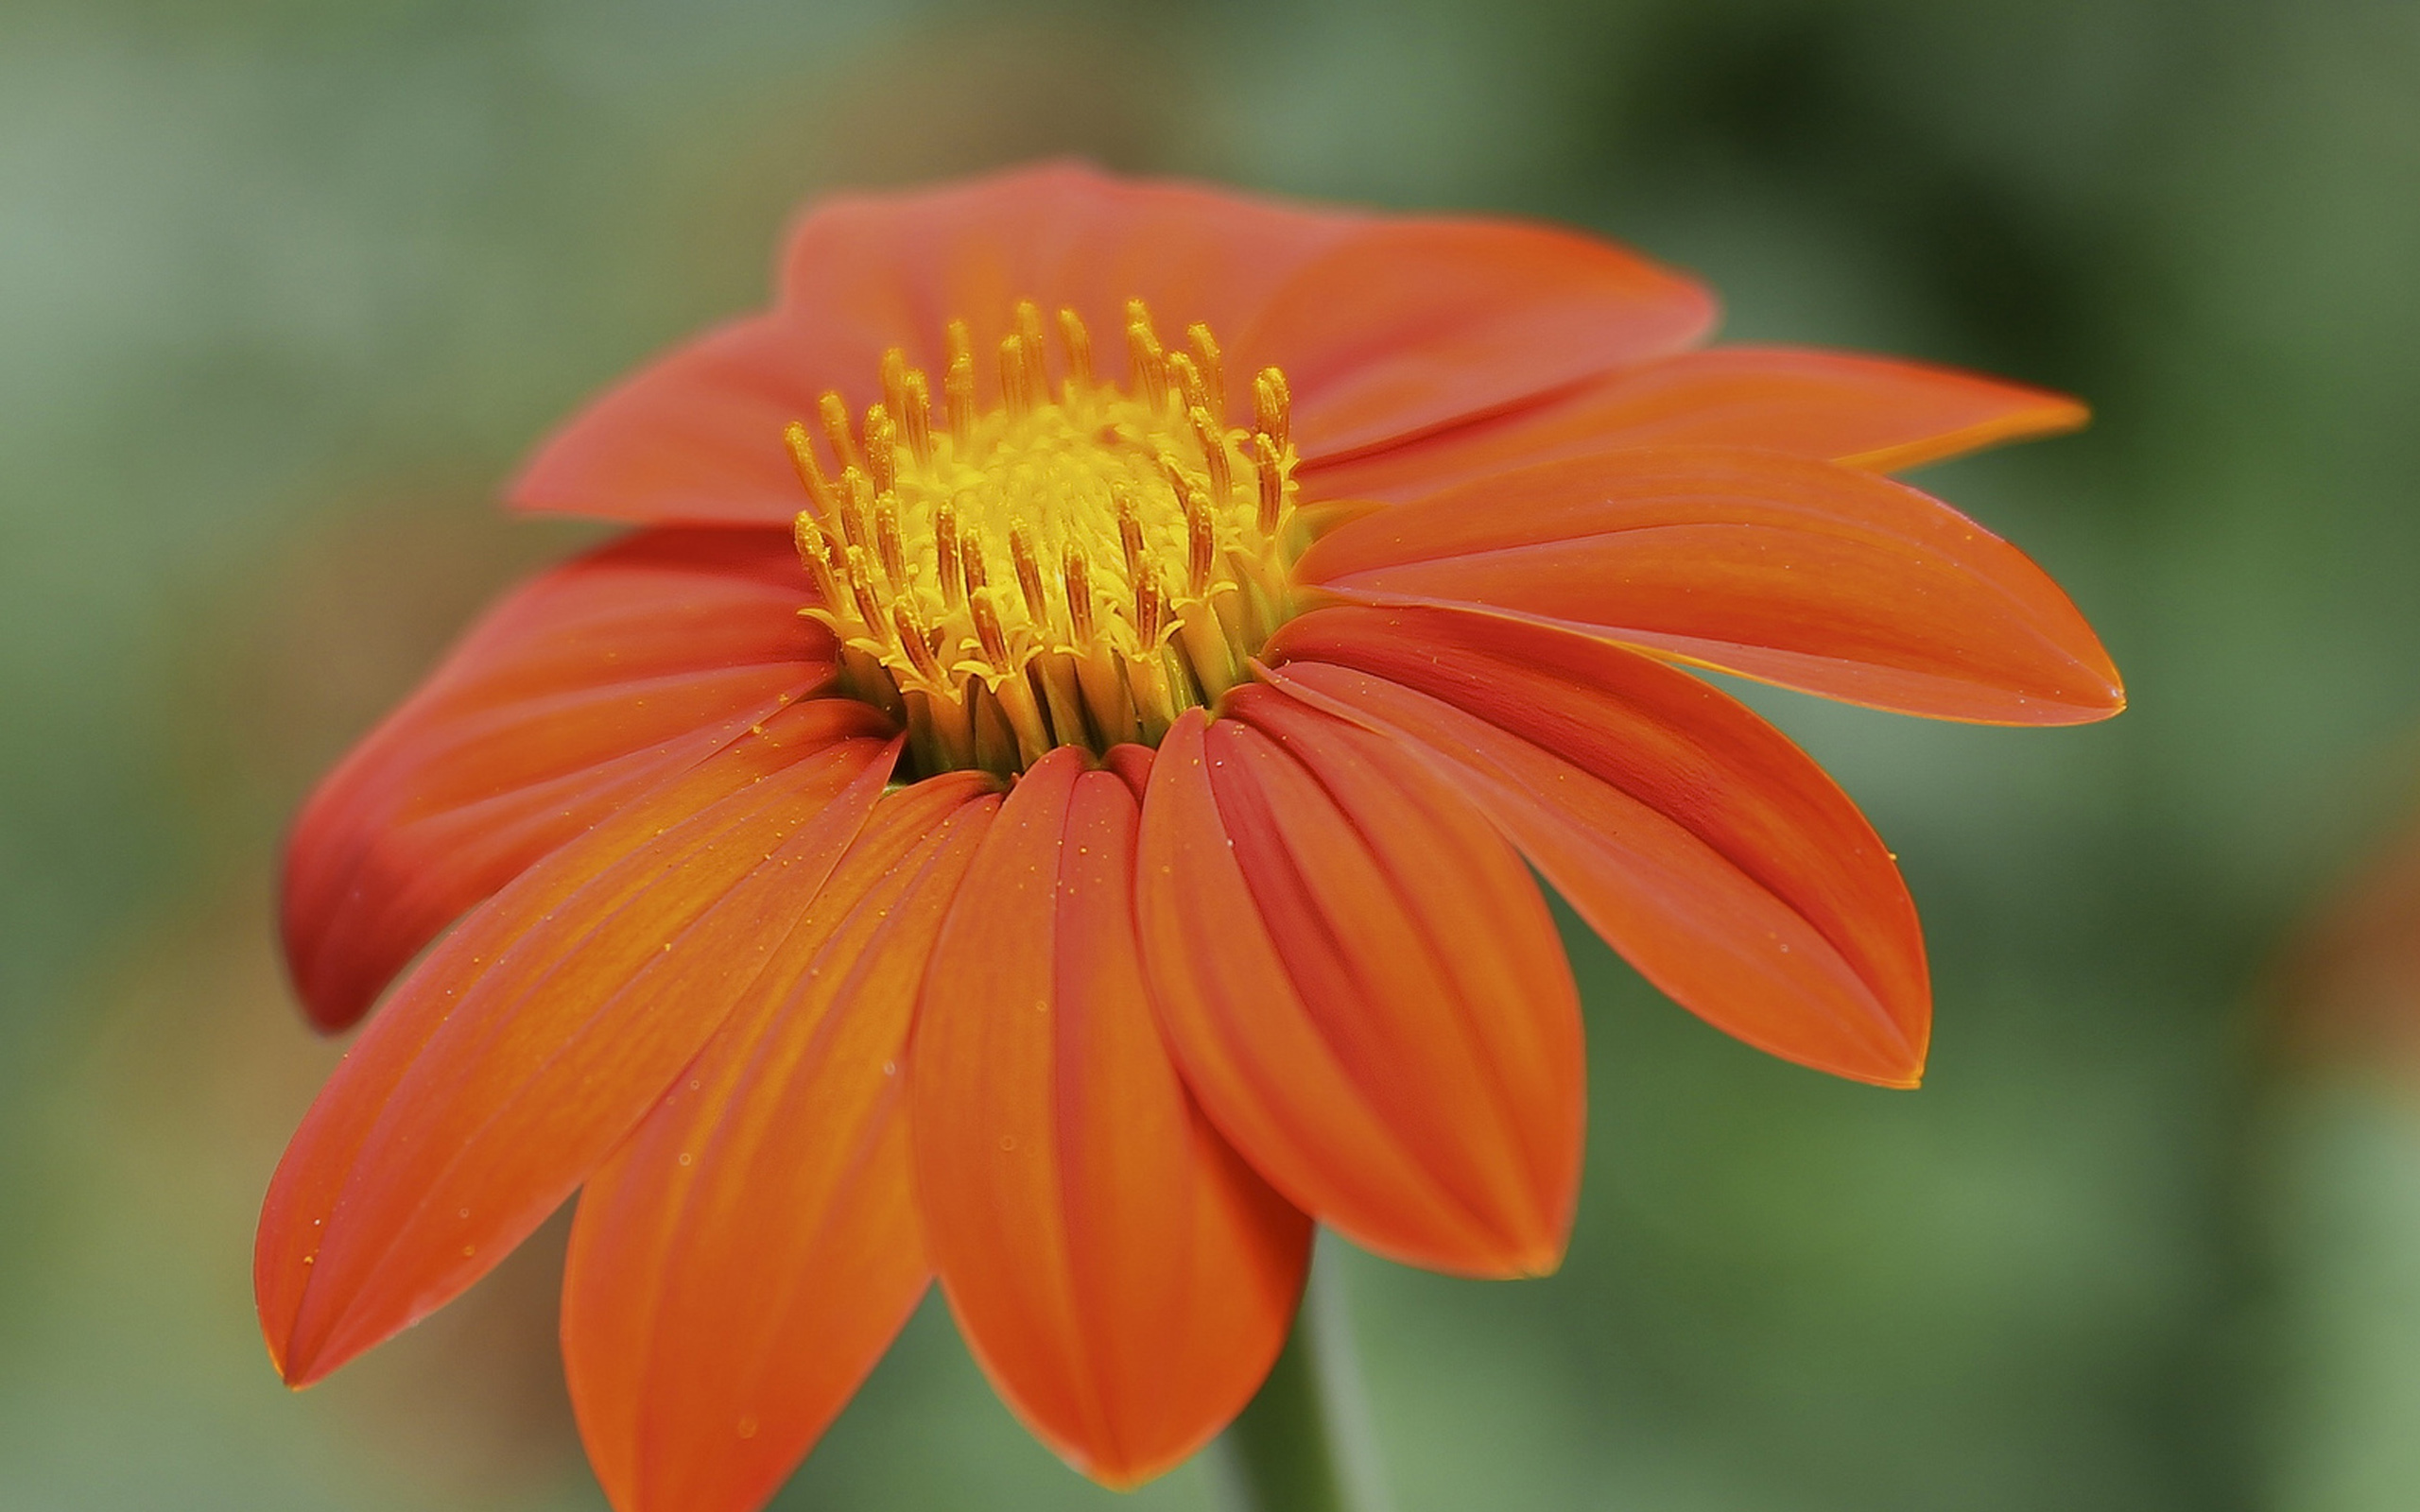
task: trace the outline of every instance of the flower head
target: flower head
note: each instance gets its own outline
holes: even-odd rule
[[[2120,708],[2116,672],[2066,596],[2013,546],[1877,470],[2081,421],[2067,400],[1942,369],[1813,351],[1699,347],[1714,312],[1699,285],[1605,243],[1542,227],[1316,210],[1051,165],[932,191],[827,200],[796,230],[776,307],[683,347],[605,396],[546,445],[513,490],[519,506],[631,521],[639,529],[513,592],[314,795],[295,829],[285,880],[286,947],[314,1020],[349,1025],[424,946],[307,1116],[270,1189],[255,1260],[260,1313],[280,1369],[303,1384],[447,1301],[579,1188],[562,1321],[572,1395],[597,1473],[617,1507],[748,1508],[768,1497],[849,1397],[937,1273],[970,1346],[1014,1411],[1071,1463],[1114,1485],[1156,1474],[1214,1435],[1252,1394],[1288,1332],[1316,1221],[1404,1262],[1476,1276],[1538,1274],[1558,1264],[1577,1194],[1584,1099],[1578,1005],[1532,867],[1658,987],[1718,1026],[1784,1057],[1873,1083],[1914,1084],[1930,1013],[1917,919],[1889,854],[1849,800],[1788,739],[1684,667],[1710,667],[1881,708],[1962,720],[2056,725]]]

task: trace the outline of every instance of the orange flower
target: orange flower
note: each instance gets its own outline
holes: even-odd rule
[[[1787,738],[1681,666],[1711,667],[1876,707],[1953,719],[2044,725],[2104,718],[2123,696],[2093,632],[2045,574],[1982,527],[1875,471],[2081,421],[2068,400],[1931,368],[1806,350],[1696,349],[1715,312],[1698,284],[1607,244],[1538,225],[1375,216],[1050,166],[925,192],[827,200],[798,227],[774,310],[707,334],[605,396],[547,445],[514,489],[518,506],[629,520],[641,528],[513,592],[310,799],[291,840],[284,924],[296,982],[321,1027],[348,1025],[440,930],[313,1106],[273,1180],[256,1249],[257,1301],[285,1378],[308,1383],[459,1293],[580,1186],[562,1320],[572,1393],[594,1464],[617,1507],[748,1508],[767,1498],[843,1404],[937,1273],[973,1352],[1031,1430],[1091,1476],[1128,1485],[1179,1462],[1247,1401],[1288,1333],[1316,1221],[1404,1263],[1481,1277],[1551,1271],[1572,1221],[1584,1118],[1581,1021],[1555,928],[1524,859],[1656,985],[1720,1028],[1794,1061],[1888,1086],[1917,1081],[1930,1010],[1917,917],[1887,851],[1851,802]]]

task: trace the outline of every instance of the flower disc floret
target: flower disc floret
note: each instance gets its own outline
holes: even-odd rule
[[[1251,424],[1230,423],[1219,345],[1206,324],[1192,324],[1181,351],[1163,343],[1148,306],[1136,299],[1126,305],[1127,384],[1097,376],[1089,330],[1075,310],[1058,310],[1053,343],[1037,304],[1023,301],[997,352],[997,402],[985,408],[977,398],[977,357],[964,322],[950,322],[939,424],[929,377],[892,348],[882,361],[883,398],[856,421],[838,393],[822,396],[815,428],[797,421],[786,434],[809,505],[794,521],[797,547],[821,593],[805,612],[836,633],[848,692],[906,722],[914,765],[925,773],[975,767],[1013,775],[1059,746],[1157,745],[1184,709],[1206,706],[1247,677],[1250,658],[1289,614],[1286,570],[1305,544],[1295,520],[1289,388],[1275,367],[1256,374]]]

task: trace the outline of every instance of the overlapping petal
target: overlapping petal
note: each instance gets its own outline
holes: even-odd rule
[[[874,353],[899,343],[911,362],[942,371],[945,322],[965,319],[980,353],[1011,333],[1013,303],[1030,298],[1046,310],[1073,307],[1096,331],[1096,356],[1107,373],[1124,372],[1123,311],[1130,297],[1146,300],[1163,332],[1179,336],[1189,322],[1205,321],[1231,343],[1306,265],[1351,238],[1374,217],[1357,211],[1235,196],[1183,180],[1114,178],[1080,163],[1058,161],[930,189],[831,196],[813,205],[793,232],[783,269],[781,303],[821,328],[864,334]],[[1231,371],[1230,398],[1250,408],[1250,369]],[[874,399],[870,365],[843,391]],[[989,387],[994,375],[978,363],[978,378]]]
[[[563,1347],[571,1392],[592,1464],[618,1512],[748,1512],[768,1499],[855,1391],[924,1293],[929,1276],[915,1205],[904,1093],[908,1034],[931,945],[998,800],[988,777],[957,773],[887,795],[823,885],[750,954],[764,964],[713,1040],[583,1192],[572,1238],[563,1296]]]
[[[707,760],[641,795],[517,878],[447,936],[373,1021],[306,1114],[270,1185],[255,1250],[255,1292],[270,1351],[290,1383],[308,1383],[453,1297],[540,1223],[629,1131],[751,988],[767,946],[812,897],[862,826],[897,749],[877,714],[847,700],[795,704]]]
[[[707,755],[831,675],[829,634],[797,613],[806,585],[786,538],[769,532],[644,531],[540,576],[500,601],[412,698],[386,719],[311,796],[291,833],[284,887],[284,935],[293,978],[315,1022],[331,1030],[351,1023],[409,958],[446,924],[619,803]]]
[[[2017,549],[1937,500],[1863,471],[1762,451],[1670,447],[1609,453],[1521,469],[1358,518],[1318,541],[1297,565],[1297,579],[1350,600],[1374,604],[1462,606],[1580,628],[1665,656],[1865,705],[1944,718],[2007,724],[2066,724],[2105,718],[2124,705],[2118,674],[2090,627],[2058,586]]]
[[[1592,926],[1668,994],[1727,1032],[1796,1062],[1882,1085],[1912,1086],[1921,1074],[1930,1018],[1924,949],[1915,911],[1888,850],[1852,802],[1806,753],[1745,708],[1702,680],[1626,649],[1544,626],[1443,610],[1337,608],[1316,611],[1285,626],[1265,654],[1272,682],[1296,697],[1407,743],[1491,817]]]
[[[911,1057],[914,1139],[930,1252],[963,1333],[997,1387],[1037,1435],[1098,1480],[1126,1486],[1168,1469],[1213,1435],[1248,1400],[1277,1354],[1290,1323],[1308,1257],[1308,1221],[1269,1188],[1204,1119],[1176,1074],[1152,1020],[1134,933],[1133,886],[1138,782],[1149,757],[1129,747],[1117,771],[1096,770],[1075,750],[1056,751],[1025,773],[992,826],[934,954]]]
[[[1500,220],[1429,220],[1236,197],[1177,180],[1117,180],[1078,163],[1052,163],[935,191],[831,198],[804,218],[793,241],[784,281],[784,300],[829,329],[916,334],[908,356],[937,369],[942,323],[963,317],[983,352],[1003,335],[1015,300],[1072,307],[1105,334],[1121,329],[1124,301],[1142,297],[1169,332],[1204,320],[1233,348],[1226,368],[1231,409],[1249,414],[1252,373],[1266,363],[1283,365],[1295,390],[1298,438],[1306,455],[1371,446],[1549,391],[1576,379],[1682,348],[1702,337],[1714,318],[1713,301],[1701,285],[1609,243],[1552,228]],[[1116,342],[1101,343],[1107,370],[1123,370]]]
[[[1724,345],[1629,368],[1530,404],[1401,445],[1305,468],[1305,484],[1321,497],[1403,502],[1522,466],[1642,446],[1720,445],[1774,451],[1876,471],[1894,471],[2005,441],[2073,429],[2089,418],[2083,406],[2062,395],[1930,365],[1837,351]]]
[[[926,191],[831,196],[802,219],[785,262],[780,306],[676,350],[593,404],[540,451],[512,490],[524,507],[652,522],[783,524],[801,507],[780,436],[786,421],[812,415],[821,393],[837,389],[856,410],[877,400],[880,354],[893,345],[929,373],[944,370],[946,322],[964,319],[978,353],[995,350],[1020,300],[1076,310],[1096,332],[1095,355],[1105,376],[1122,374],[1125,301],[1141,297],[1170,337],[1203,320],[1230,346],[1223,365],[1230,412],[1249,415],[1254,371],[1278,364],[1293,383],[1296,442],[1306,457],[1370,449],[1549,394],[1583,379],[1691,346],[1711,327],[1715,304],[1701,284],[1609,243],[1535,224],[1421,219],[1233,197],[1183,181],[1115,179],[1078,163],[1052,163]],[[977,374],[988,397],[994,377],[983,362]]]
[[[1503,221],[1374,221],[1291,278],[1238,340],[1242,371],[1266,362],[1281,365],[1295,394],[1295,445],[1310,461],[1369,451],[1538,398],[1617,368],[1684,350],[1705,337],[1716,318],[1716,303],[1703,285],[1606,242],[1543,226]]]
[[[1461,794],[1404,746],[1265,687],[1233,692],[1219,719],[1186,713],[1161,747],[1145,808],[1138,862],[1138,911],[1150,977],[1171,1049],[1202,1107],[1256,1168],[1310,1214],[1378,1252],[1433,1268],[1477,1275],[1541,1274],[1558,1263],[1576,1195],[1583,1113],[1583,1060],[1575,994],[1558,936],[1534,884],[1513,852]]]

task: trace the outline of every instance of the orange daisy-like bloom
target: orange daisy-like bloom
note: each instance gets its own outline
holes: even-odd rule
[[[1317,1222],[1404,1263],[1480,1277],[1552,1270],[1571,1223],[1583,1142],[1582,1040],[1572,980],[1531,865],[1654,984],[1719,1027],[1793,1061],[1887,1086],[1918,1079],[1930,1011],[1918,919],[1888,850],[1811,759],[1687,665],[1922,715],[2024,725],[2100,719],[2123,702],[2114,667],[2060,589],[2001,539],[1879,471],[2081,421],[2066,399],[1926,367],[1814,351],[1700,347],[1715,310],[1700,285],[1609,244],[1540,225],[1373,215],[1046,166],[926,192],[829,199],[797,228],[773,310],[710,333],[610,392],[547,444],[513,490],[519,507],[631,521],[636,530],[512,592],[311,797],[290,842],[284,925],[295,980],[320,1026],[349,1025],[435,936],[312,1107],[273,1180],[257,1242],[257,1303],[285,1378],[310,1383],[458,1294],[578,1188],[562,1324],[571,1391],[594,1466],[617,1508],[746,1509],[769,1495],[839,1409],[937,1275],[973,1352],[1025,1423],[1087,1474],[1126,1485],[1172,1466],[1219,1430],[1254,1392],[1288,1332]]]

